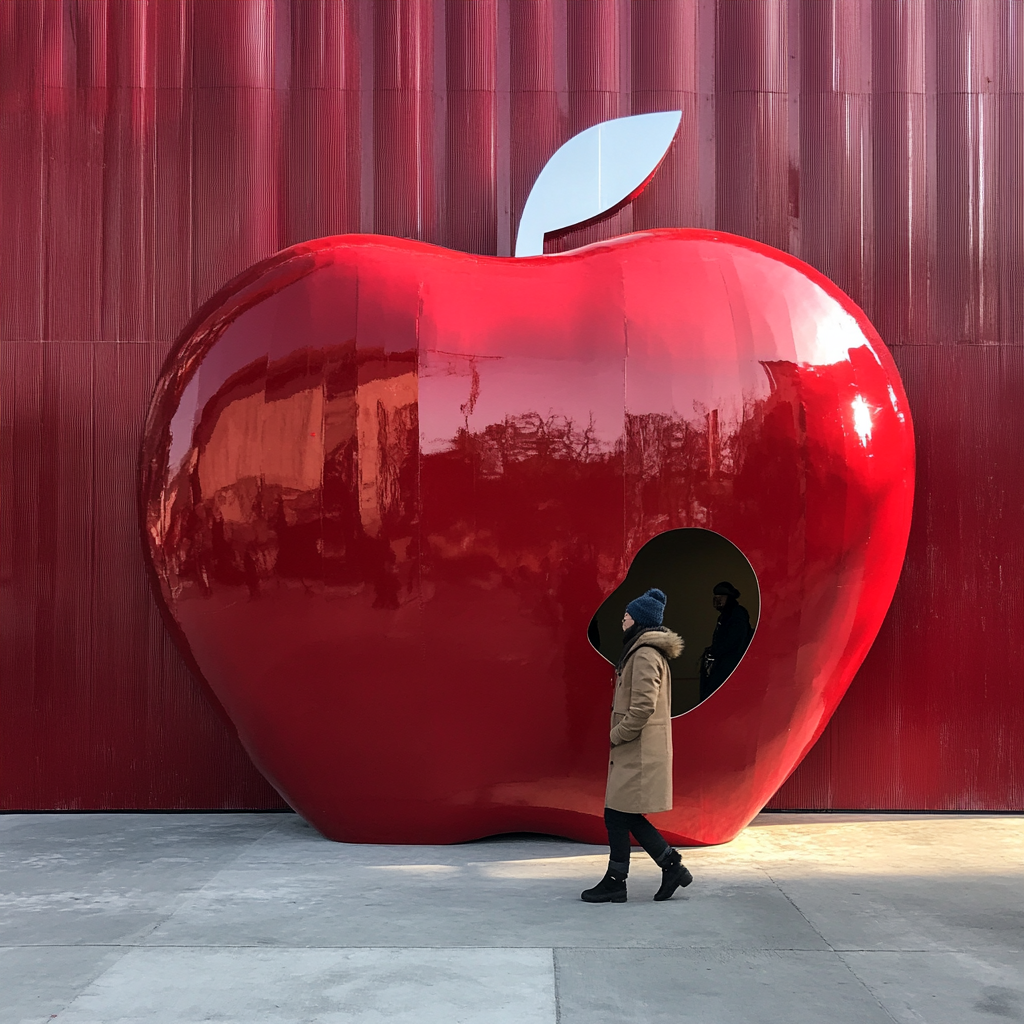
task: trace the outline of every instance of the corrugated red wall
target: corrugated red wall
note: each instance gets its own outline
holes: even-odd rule
[[[917,507],[904,576],[880,638],[826,733],[773,803],[783,808],[1024,808],[1024,2],[1016,0],[291,0],[8,0],[0,5],[0,514],[0,808],[269,807],[280,805],[174,651],[148,589],[136,525],[135,466],[144,410],[162,358],[193,310],[237,271],[291,242],[336,232],[371,231],[415,237],[470,251],[508,254],[531,181],[560,142],[599,119],[659,109],[682,109],[682,127],[670,155],[641,199],[598,225],[564,234],[557,249],[647,226],[707,226],[745,234],[797,254],[831,277],[864,307],[893,351],[912,403],[919,448]]]

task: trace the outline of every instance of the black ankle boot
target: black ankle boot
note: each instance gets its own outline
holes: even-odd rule
[[[623,903],[627,901],[626,876],[609,868],[602,880],[594,887],[581,892],[581,900],[590,903]]]
[[[693,880],[692,875],[681,861],[681,856],[678,851],[672,849],[661,865],[663,874],[661,886],[654,897],[654,901],[664,901],[670,899],[677,888],[688,886]]]

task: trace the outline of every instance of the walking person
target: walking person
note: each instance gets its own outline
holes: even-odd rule
[[[677,888],[689,885],[693,879],[678,854],[644,815],[672,808],[671,678],[668,661],[683,652],[683,639],[662,625],[667,595],[653,588],[628,604],[623,619],[623,650],[616,669],[616,686],[611,719],[611,749],[604,813],[610,848],[609,868],[600,882],[580,895],[588,903],[626,902],[628,878],[631,833],[662,870],[662,883],[654,898],[657,902],[669,899]]]

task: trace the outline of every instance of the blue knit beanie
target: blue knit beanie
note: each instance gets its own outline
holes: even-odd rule
[[[635,599],[628,604],[626,610],[636,624],[645,627],[656,627],[662,625],[664,611],[667,600],[666,596],[660,589],[650,589],[643,595]]]

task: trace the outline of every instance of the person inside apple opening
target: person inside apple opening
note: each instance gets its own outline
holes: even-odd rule
[[[689,885],[693,881],[679,854],[643,815],[672,809],[671,677],[668,660],[678,657],[684,646],[682,638],[662,625],[667,596],[659,589],[652,589],[628,604],[623,619],[623,650],[616,668],[616,684],[611,719],[611,748],[604,813],[610,848],[609,868],[600,882],[580,895],[588,903],[626,903],[631,833],[662,870],[662,882],[653,900],[668,900],[677,888]]]
[[[753,634],[748,611],[737,603],[741,592],[730,583],[724,580],[713,587],[713,605],[720,613],[714,630],[711,645],[704,650],[700,663],[700,701],[704,700],[719,688],[738,665],[751,641]]]

